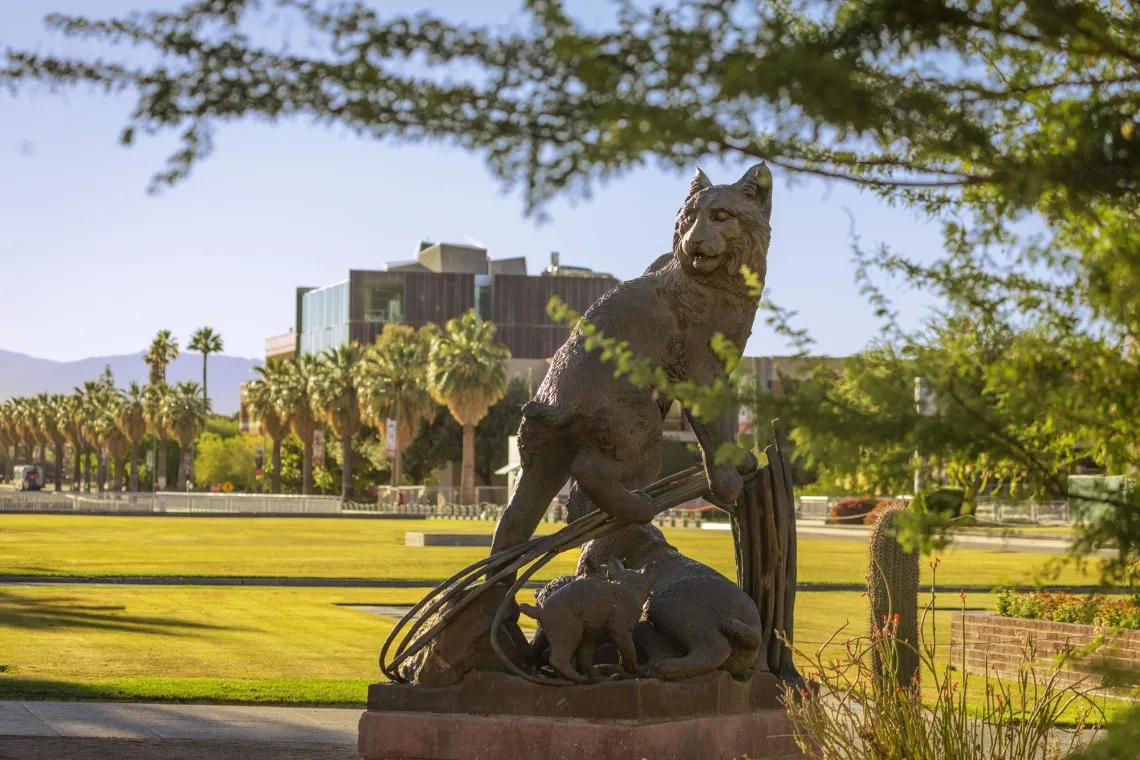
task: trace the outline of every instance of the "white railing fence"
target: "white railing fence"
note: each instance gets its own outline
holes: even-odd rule
[[[396,489],[382,489],[378,497],[343,504],[339,496],[321,496],[158,492],[154,493],[105,492],[101,493],[72,493],[0,491],[0,511],[16,512],[227,514],[272,515],[366,513],[471,520],[498,520],[506,501],[505,488],[480,488],[476,505],[458,504],[458,489],[422,486]],[[1067,501],[1038,502],[1003,500],[987,500],[978,502],[975,516],[979,522],[993,524],[1069,524],[1073,518]],[[659,515],[656,524],[671,527],[699,527],[702,522],[720,520],[724,517],[715,511],[703,512],[685,506]],[[797,519],[825,521],[831,507],[841,497],[803,496],[796,499]],[[565,505],[557,499],[551,502],[544,519],[549,522],[565,522]]]
[[[99,493],[61,493],[43,492],[32,494],[6,494],[0,491],[0,509],[11,511],[67,511],[80,513],[109,512],[134,513],[143,512],[164,513],[269,514],[338,514],[342,510],[340,497],[322,496],[191,493],[164,492],[150,493],[107,492]]]
[[[1033,502],[1001,501],[996,500],[978,503],[974,516],[980,521],[1002,524],[1067,524],[1072,521],[1068,501]]]
[[[377,505],[385,507],[458,504],[460,501],[460,491],[459,487],[428,485],[418,486],[382,487],[378,489],[376,501]],[[505,506],[509,495],[506,487],[496,486],[488,487],[479,485],[476,489],[476,503]]]

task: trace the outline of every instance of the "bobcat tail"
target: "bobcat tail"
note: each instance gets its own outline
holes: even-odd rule
[[[541,622],[540,615],[540,610],[534,606],[525,603],[518,605],[520,612],[528,617],[532,618]]]
[[[735,619],[728,619],[721,622],[722,632],[730,639],[741,646],[747,648],[759,647],[763,639],[762,631]]]
[[[563,427],[569,424],[572,418],[572,413],[560,404],[549,404],[537,401],[531,401],[523,405],[522,410],[524,417],[557,428]]]

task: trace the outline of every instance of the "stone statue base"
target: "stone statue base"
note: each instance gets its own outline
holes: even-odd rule
[[[665,682],[649,678],[552,688],[500,673],[472,672],[459,684],[437,688],[385,683],[370,686],[368,708],[359,721],[359,753],[366,760],[643,760],[729,760],[746,756],[752,760],[794,760],[802,757],[795,743],[792,726],[781,703],[784,685],[770,673],[759,673],[743,683],[722,672],[686,681]]]

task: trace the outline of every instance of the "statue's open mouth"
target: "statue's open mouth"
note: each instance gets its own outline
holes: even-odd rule
[[[693,267],[699,272],[706,273],[714,271],[720,263],[718,256],[711,256],[700,253],[694,253],[690,256]]]

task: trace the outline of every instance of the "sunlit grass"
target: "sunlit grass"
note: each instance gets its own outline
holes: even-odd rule
[[[439,580],[486,556],[486,548],[405,547],[405,531],[491,533],[493,523],[458,520],[376,520],[293,518],[197,518],[46,515],[1,515],[0,520],[0,575],[247,577],[251,576]],[[948,586],[970,585],[987,587],[1033,581],[1051,556],[990,550],[947,548],[941,581]],[[865,572],[866,548],[862,541],[802,537],[799,542],[799,579],[800,583],[862,584]],[[680,550],[733,578],[735,571],[730,532],[667,528],[666,536]],[[541,580],[574,571],[578,553],[571,552],[551,563],[536,577]],[[1054,582],[1062,584],[1086,584],[1096,582],[1095,566],[1087,574],[1067,567]],[[543,522],[540,532],[551,532],[561,526]]]

